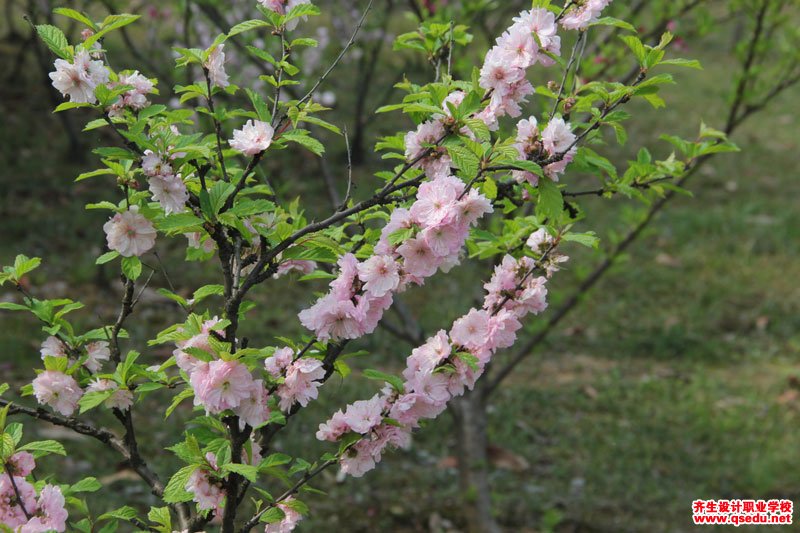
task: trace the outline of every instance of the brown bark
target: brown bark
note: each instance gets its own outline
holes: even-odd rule
[[[487,421],[484,388],[479,382],[476,389],[453,401],[453,411],[457,425],[459,478],[468,532],[473,533],[499,533],[500,529],[492,514],[487,448]]]

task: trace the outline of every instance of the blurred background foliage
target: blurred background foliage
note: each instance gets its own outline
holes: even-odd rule
[[[800,503],[800,456],[795,452],[800,435],[800,332],[800,182],[798,178],[797,55],[790,50],[800,19],[796,2],[775,0],[651,0],[613,3],[610,14],[633,22],[647,43],[670,30],[679,56],[699,59],[705,69],[675,71],[678,83],[662,92],[668,111],[635,103],[627,146],[617,146],[611,135],[601,151],[620,167],[643,145],[661,159],[673,149],[657,136],[664,132],[693,139],[701,121],[720,130],[730,123],[730,104],[740,97],[750,111],[731,136],[743,151],[709,159],[687,186],[695,195],[676,197],[579,303],[487,399],[487,464],[477,465],[489,479],[495,521],[507,531],[688,531],[691,499],[700,498],[788,498]],[[28,280],[31,291],[52,298],[69,295],[86,303],[83,321],[96,324],[114,314],[120,290],[118,279],[93,263],[104,247],[103,214],[82,207],[101,198],[101,181],[72,182],[75,176],[97,166],[89,147],[116,142],[102,130],[80,133],[88,113],[50,113],[58,101],[46,78],[53,59],[33,37],[23,15],[38,23],[52,20],[51,9],[62,5],[102,16],[125,11],[144,16],[105,44],[116,68],[132,68],[159,79],[163,103],[169,103],[170,85],[196,80],[200,72],[173,70],[170,46],[208,46],[215,36],[255,11],[251,1],[4,0],[0,20],[0,111],[3,117],[0,129],[0,262],[7,265],[17,253],[42,257],[44,267]],[[435,76],[428,58],[408,50],[392,51],[394,39],[425,21],[464,23],[474,40],[453,51],[453,69],[467,76],[488,44],[529,1],[379,0],[351,52],[324,85],[319,99],[332,109],[326,119],[349,131],[357,198],[374,190],[372,172],[384,165],[371,150],[377,137],[413,127],[399,114],[374,115],[374,109],[402,98],[392,86],[405,78],[422,84]],[[343,482],[331,472],[316,485],[331,496],[305,496],[313,512],[301,531],[465,531],[471,496],[459,486],[459,418],[445,415],[418,433],[410,451],[389,454],[380,468],[363,479]],[[399,370],[412,346],[404,339],[443,328],[472,304],[491,265],[471,262],[406,294],[387,318],[388,328],[356,344],[370,355],[347,360],[354,369],[368,366]],[[303,196],[309,219],[329,212],[345,192],[347,156],[343,139],[319,132],[329,150],[322,159],[281,151],[263,165],[283,197]],[[147,491],[128,469],[95,445],[56,427],[38,427],[39,434],[64,440],[71,457],[50,460],[64,482],[95,474],[110,489],[94,495],[90,507],[98,513],[118,505],[149,501]],[[647,212],[649,206],[622,198],[583,202],[595,229],[604,228],[600,251],[576,250],[568,269],[551,283],[551,312],[565,302]],[[301,331],[295,315],[324,284],[292,282],[261,286],[253,296],[261,304],[242,327],[253,343],[266,344]],[[345,45],[365,3],[351,0],[317,0],[324,14],[295,32],[317,38],[321,47],[303,52],[304,77],[309,87]],[[301,413],[276,441],[276,450],[303,449],[309,457],[324,449],[313,437],[317,424],[338,407],[373,390],[375,385],[356,377],[327,383],[317,404]],[[43,335],[29,316],[2,314],[3,379],[18,387],[28,381]],[[612,28],[592,28],[580,73],[587,79],[625,79],[634,64]],[[172,285],[184,296],[211,280],[211,264],[181,263],[186,244],[161,240],[156,247],[165,272],[154,277],[153,288]],[[246,34],[227,44],[228,70],[238,85],[268,90],[257,77],[270,71],[242,51],[244,46],[277,47],[269,35]],[[145,347],[144,340],[176,319],[179,309],[149,289],[130,331],[154,361],[170,356]],[[179,424],[140,416],[144,450],[165,473],[176,464],[163,447],[174,443]],[[750,68],[756,79],[737,91],[759,9],[769,5],[765,44],[757,49]],[[563,178],[578,191],[599,186],[574,170]],[[528,324],[531,337],[544,329],[548,314]],[[79,29],[64,19],[56,21],[75,41]],[[548,70],[541,69],[533,83],[547,84]],[[185,406],[172,416],[189,417]]]

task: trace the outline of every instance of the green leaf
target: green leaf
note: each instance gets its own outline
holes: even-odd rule
[[[638,61],[641,66],[645,63],[647,54],[646,50],[643,44],[639,38],[635,36],[620,36],[620,38],[631,50],[634,54]]]
[[[592,26],[600,25],[617,27],[623,29],[636,33],[636,28],[627,22],[616,18],[610,17],[602,17],[589,25]]]
[[[102,484],[94,477],[87,477],[74,484],[70,486],[69,491],[73,493],[88,492],[96,492],[102,488]]]
[[[459,145],[452,145],[447,147],[447,149],[456,167],[460,169],[462,173],[467,179],[471,179],[478,175],[480,161],[476,155],[469,150]]]
[[[592,232],[585,233],[568,233],[562,236],[562,240],[567,241],[576,242],[584,246],[590,247],[596,249],[599,247],[600,239]]]
[[[390,384],[393,388],[399,392],[403,392],[404,385],[403,380],[396,376],[388,374],[372,369],[367,369],[362,372],[364,377],[374,380],[382,381]]]
[[[105,391],[96,391],[88,392],[81,397],[78,403],[80,407],[80,412],[81,414],[100,405],[111,396],[115,392],[112,390]]]
[[[170,512],[168,507],[152,507],[148,513],[148,519],[154,523],[164,526],[166,531],[172,531],[171,523],[171,519]]]
[[[194,394],[192,388],[186,388],[176,395],[173,401],[167,409],[165,413],[165,419],[169,417],[172,413],[183,400],[192,397]]]
[[[101,515],[97,520],[119,519],[127,521],[134,519],[138,516],[138,512],[133,508],[129,506],[124,506],[117,509],[108,512]]]
[[[96,264],[100,265],[105,264],[119,257],[119,252],[115,251],[110,251],[105,253],[96,259]]]
[[[17,280],[21,279],[26,274],[38,268],[41,263],[41,259],[37,257],[29,258],[24,255],[17,255],[15,259],[14,268],[15,275]]]
[[[128,280],[135,281],[141,275],[142,269],[142,264],[138,257],[134,256],[129,257],[123,257],[121,264],[123,273]]]
[[[52,440],[45,440],[43,441],[36,441],[28,443],[19,448],[19,451],[27,451],[34,452],[33,455],[37,458],[49,454],[56,454],[66,456],[65,448],[59,442]]]
[[[306,148],[318,156],[323,154],[325,152],[325,148],[320,142],[309,135],[308,131],[304,130],[293,130],[283,134],[282,138],[288,141],[294,142]]]
[[[277,467],[291,462],[293,458],[288,455],[281,453],[274,453],[269,456],[265,458],[259,463],[258,468],[259,470]]]
[[[67,8],[57,8],[52,11],[55,13],[75,20],[84,24],[93,30],[97,31],[97,27],[95,23],[84,14],[73,9]]]
[[[110,32],[132,23],[139,19],[142,15],[120,14],[115,15],[108,15],[100,25],[100,30],[85,40],[82,46],[87,50],[92,48],[93,44]]]
[[[483,183],[481,187],[481,191],[487,199],[492,200],[496,198],[498,193],[497,183],[491,178],[487,177]]]
[[[184,213],[180,214],[173,214],[157,221],[155,225],[158,230],[166,234],[171,235],[194,232],[199,230],[203,225],[203,220],[189,213]]]
[[[57,55],[65,60],[72,61],[73,55],[66,37],[60,29],[54,26],[46,24],[36,25],[36,31],[44,43]]]
[[[222,471],[227,472],[233,472],[242,476],[252,483],[256,482],[258,475],[258,469],[256,466],[238,463],[227,463],[221,467]]]
[[[194,293],[192,298],[196,303],[209,296],[214,295],[224,295],[224,287],[221,285],[207,285],[197,289]]]
[[[74,181],[77,182],[93,177],[104,175],[115,175],[116,173],[112,170],[108,168],[99,169],[94,171],[86,172],[79,175]]]
[[[177,471],[171,478],[164,490],[163,499],[164,503],[179,503],[192,500],[193,495],[185,489],[186,484],[189,478],[198,467],[197,465],[188,465]]]
[[[679,66],[701,70],[703,70],[702,64],[698,60],[692,59],[687,59],[677,58],[661,61],[658,65],[672,65]]]
[[[231,37],[247,31],[263,27],[269,27],[270,25],[267,21],[254,19],[239,23],[232,27],[228,33],[228,37]]]
[[[539,199],[536,207],[536,211],[539,216],[547,218],[551,220],[557,220],[561,215],[563,208],[563,198],[561,192],[555,182],[545,177],[541,177],[538,183]]]
[[[268,105],[261,95],[248,88],[245,90],[254,108],[259,119],[264,122],[270,123],[272,119],[271,113]]]

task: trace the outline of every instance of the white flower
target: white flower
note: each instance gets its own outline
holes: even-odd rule
[[[84,50],[80,50],[75,55],[72,64],[63,59],[57,59],[54,64],[56,70],[49,74],[53,87],[60,91],[62,95],[69,98],[71,102],[80,103],[89,103],[94,104],[97,100],[94,93],[96,86],[109,81],[109,72],[102,61],[91,60],[89,53]]]
[[[241,130],[234,130],[233,134],[233,138],[228,141],[232,148],[248,156],[253,156],[265,150],[271,145],[274,132],[273,126],[265,122],[259,121],[248,120]]]
[[[110,249],[118,252],[125,257],[142,255],[154,246],[156,238],[156,231],[151,222],[138,212],[138,206],[134,205],[129,210],[122,213],[118,213],[107,222],[103,227],[107,237],[107,243]]]

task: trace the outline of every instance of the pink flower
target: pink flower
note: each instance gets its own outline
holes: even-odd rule
[[[157,232],[151,222],[138,212],[140,208],[136,205],[132,205],[128,211],[114,215],[103,227],[107,237],[107,243],[110,249],[119,252],[123,257],[140,256],[149,250],[154,246]]]
[[[211,237],[199,232],[195,232],[193,233],[188,233],[184,234],[188,241],[188,247],[196,249],[200,249],[207,253],[213,252],[216,248],[216,243]]]
[[[50,406],[55,410],[65,416],[71,416],[77,407],[78,401],[84,393],[78,383],[70,376],[58,371],[48,370],[40,374],[34,379],[32,384],[35,397],[40,404],[46,404]]]
[[[123,108],[127,107],[133,110],[139,110],[149,105],[147,95],[153,92],[154,85],[149,79],[142,75],[137,70],[132,73],[119,75],[119,81],[111,84],[112,87],[125,86],[131,86],[132,88],[121,95],[117,101],[111,105],[108,111],[109,115],[113,117],[122,115]]]
[[[65,499],[59,486],[47,485],[42,490],[38,499],[38,508],[35,515],[27,524],[23,525],[20,531],[22,533],[41,533],[53,531],[60,532],[65,531],[68,514],[65,508]]]
[[[382,414],[384,403],[378,395],[368,400],[360,400],[348,405],[344,413],[343,420],[351,430],[357,433],[364,434],[368,432],[373,428],[381,424],[383,418]]]
[[[573,147],[576,138],[571,129],[570,125],[564,121],[561,117],[556,117],[550,121],[542,133],[542,139],[545,150],[551,155],[559,153],[564,153]]]
[[[507,94],[509,87],[513,84],[522,80],[525,75],[525,70],[516,65],[515,59],[515,55],[511,54],[502,48],[496,46],[487,53],[484,64],[480,72],[479,82],[481,87],[486,90],[492,90],[502,95]]]
[[[452,350],[450,345],[449,338],[444,330],[439,330],[435,335],[427,339],[426,343],[413,349],[411,354],[407,360],[407,368],[403,376],[410,380],[417,371],[431,373],[443,362],[450,356]]]
[[[441,121],[436,120],[425,122],[419,125],[416,131],[408,132],[405,138],[406,149],[405,154],[408,161],[415,160],[430,150],[432,151],[417,163],[425,172],[430,179],[448,175],[450,171],[451,158],[444,148],[431,146],[443,139],[445,132],[444,127]]]
[[[450,332],[450,337],[453,343],[464,347],[471,350],[482,347],[485,343],[488,330],[489,313],[485,311],[481,310],[472,309],[468,314],[455,321]]]
[[[210,356],[215,354],[211,345],[210,340],[211,331],[215,330],[220,321],[216,316],[202,323],[200,332],[186,340],[176,342],[177,349],[172,352],[180,369],[190,374],[202,363],[197,358],[185,351],[188,348],[195,348],[207,352]]]
[[[475,225],[479,219],[485,215],[493,212],[493,208],[491,203],[485,196],[474,189],[470,189],[469,193],[460,200],[456,206],[457,218],[460,222],[470,225]]]
[[[358,270],[359,278],[364,284],[364,290],[373,295],[379,297],[396,290],[400,282],[399,267],[396,261],[390,255],[374,255],[366,261],[358,265]]]
[[[90,343],[85,346],[88,355],[84,365],[90,372],[95,373],[101,369],[103,361],[109,360],[110,354],[109,343],[105,341],[99,341]]]
[[[302,311],[298,315],[302,324],[307,328],[315,332],[318,338],[323,341],[333,339],[355,339],[364,334],[363,323],[365,317],[363,308],[358,308],[349,295],[338,295],[332,292],[321,298],[311,307]]]
[[[257,120],[248,120],[241,130],[234,130],[233,134],[233,138],[228,141],[232,148],[248,156],[253,156],[264,151],[271,145],[274,133],[274,128],[268,123]]]
[[[287,0],[258,0],[259,3],[266,8],[276,13],[281,15],[285,14],[285,5]]]
[[[16,453],[9,458],[6,465],[13,475],[23,477],[27,476],[35,469],[35,461],[33,455],[26,451],[22,451]]]
[[[246,366],[237,361],[214,360],[202,367],[197,367],[191,376],[190,381],[195,393],[195,405],[203,405],[208,413],[217,414],[228,409],[236,409],[241,402],[249,398],[254,385],[253,378]]]
[[[422,238],[436,257],[442,258],[453,254],[458,255],[459,251],[469,235],[469,230],[467,225],[448,224],[425,229],[421,234]]]
[[[493,316],[489,318],[488,329],[485,346],[488,350],[493,351],[513,346],[516,340],[516,332],[523,326],[514,314],[507,310],[503,309]]]
[[[133,395],[131,391],[127,389],[120,389],[117,383],[109,379],[96,379],[90,383],[86,390],[88,392],[97,392],[114,391],[104,402],[105,406],[111,409],[115,409],[126,410],[130,408],[133,403]]]
[[[218,510],[221,506],[225,497],[224,492],[216,480],[212,480],[208,471],[203,468],[197,468],[190,476],[184,488],[193,494],[193,499],[197,504],[199,510]]]
[[[265,528],[265,533],[289,533],[294,530],[298,522],[302,520],[302,515],[292,507],[293,497],[288,497],[276,506],[284,513],[284,516],[280,522],[267,524]]]
[[[241,400],[235,411],[240,420],[240,429],[244,429],[245,424],[249,425],[255,429],[265,423],[269,420],[270,414],[268,403],[268,392],[260,379],[253,381],[251,392],[249,396]]]
[[[576,7],[569,11],[567,15],[562,18],[561,24],[565,29],[572,30],[585,30],[589,25],[597,20],[602,11],[612,0],[588,0],[581,6]]]
[[[309,260],[290,260],[283,260],[278,266],[273,278],[277,279],[293,271],[296,271],[304,275],[312,273],[317,268],[317,263]]]
[[[551,246],[554,241],[554,239],[545,228],[539,228],[536,232],[532,233],[526,242],[526,245],[537,254],[542,254]]]
[[[28,520],[22,507],[30,513],[35,512],[37,503],[35,490],[33,486],[21,476],[14,476],[14,485],[6,473],[0,476],[0,523],[15,530],[20,526],[24,525]],[[19,501],[13,486],[16,485],[20,496]]]
[[[265,367],[268,373],[275,378],[281,377],[285,369],[293,362],[294,356],[294,350],[288,347],[284,347],[279,349],[276,349],[273,355],[265,360]]]
[[[228,76],[224,68],[225,59],[224,44],[219,44],[212,50],[203,66],[208,70],[208,75],[212,85],[225,89],[229,85]]]
[[[440,263],[428,244],[423,237],[409,239],[396,250],[404,258],[403,268],[407,273],[418,278],[424,278],[432,276],[436,271]]]
[[[327,422],[320,424],[316,437],[318,440],[336,442],[341,436],[350,431],[350,427],[348,423],[345,419],[344,413],[339,409]]]
[[[164,158],[160,155],[155,153],[150,150],[145,150],[142,160],[142,169],[145,174],[150,177],[159,176],[170,176],[173,174],[173,170],[170,164],[164,161]]]
[[[420,371],[415,373],[408,382],[408,386],[411,391],[420,395],[425,402],[432,405],[441,405],[446,403],[451,397],[448,389],[449,383],[449,376],[444,373],[432,373]]]
[[[57,357],[64,357],[67,355],[64,343],[56,337],[51,335],[41,344],[40,353],[43,360],[45,356]]]
[[[318,397],[318,388],[321,384],[319,380],[323,379],[325,375],[325,370],[322,365],[322,361],[310,358],[302,358],[295,361],[289,366],[284,383],[276,390],[280,400],[279,405],[281,410],[288,411],[296,402],[304,407],[313,399]]]
[[[189,198],[189,195],[185,184],[179,175],[160,175],[149,178],[149,189],[153,197],[162,207],[167,215],[181,212],[185,209],[185,205]]]
[[[54,64],[56,71],[49,74],[53,85],[62,95],[69,98],[71,102],[93,104],[97,102],[94,92],[97,85],[108,82],[109,72],[102,61],[92,60],[86,50],[80,50],[75,54],[72,64],[63,59],[56,59]]]
[[[361,477],[367,472],[375,468],[376,463],[376,459],[369,441],[361,440],[354,445],[340,460],[341,470],[343,473],[357,478]],[[378,453],[378,460],[381,458]]]

